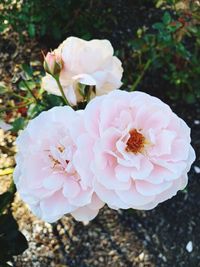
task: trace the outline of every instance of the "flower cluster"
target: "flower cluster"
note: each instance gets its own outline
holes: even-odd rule
[[[34,214],[48,222],[53,222],[61,218],[64,214],[69,213],[78,221],[89,221],[97,215],[99,210],[105,204],[114,209],[127,209],[131,208],[147,210],[170,198],[186,186],[188,179],[187,174],[196,156],[190,142],[190,129],[183,120],[173,113],[170,107],[157,98],[141,92],[129,92],[118,90],[114,90],[107,94],[96,97],[89,102],[84,110],[73,110],[70,106],[55,107],[48,111],[43,112],[29,123],[27,127],[17,139],[18,153],[16,157],[17,164],[14,174],[14,180],[21,197],[30,207]],[[44,80],[52,81],[52,87],[48,85],[49,91],[58,91],[53,82],[60,69],[59,79],[69,102],[77,103],[79,96],[76,90],[79,83],[95,86],[96,94],[101,95],[119,86],[122,72],[120,63],[117,58],[113,57],[113,51],[108,41],[95,40],[90,42],[69,38],[54,52],[60,55],[48,54],[45,60],[47,75]],[[69,97],[72,91],[73,98]]]
[[[90,97],[94,97],[96,95],[102,95],[120,87],[123,69],[122,69],[120,60],[117,57],[113,56],[113,50],[112,46],[108,40],[95,40],[87,41],[74,37],[69,37],[56,49],[52,52],[47,54],[44,64],[45,69],[47,73],[42,82],[42,87],[49,92],[57,95],[61,95],[58,85],[53,75],[57,75],[59,68],[59,80],[65,95],[68,101],[71,105],[75,105],[84,99],[84,92],[80,86],[80,84],[89,86],[93,89],[94,86],[96,88],[90,92]]]

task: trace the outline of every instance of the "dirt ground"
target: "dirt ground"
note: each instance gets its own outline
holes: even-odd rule
[[[199,210],[200,204],[200,108],[198,105],[189,106],[177,103],[171,107],[189,124],[192,129],[192,135],[193,145],[197,154],[197,159],[189,174],[189,183],[187,189],[178,193],[175,197],[161,204],[156,208],[150,211],[143,211],[125,210],[115,211],[106,207],[102,209],[97,217],[87,225],[76,222],[72,217],[68,216],[63,217],[59,222],[51,225],[43,222],[34,217],[17,196],[13,207],[14,214],[23,233],[29,241],[29,248],[20,256],[16,257],[12,265],[16,267],[65,267],[106,267],[179,267],[200,267],[200,214]],[[9,83],[18,65],[23,62],[29,62],[40,55],[40,45],[32,41],[23,45],[19,45],[15,34],[0,36],[0,81],[4,80]],[[5,151],[1,150],[0,157],[1,168],[10,167],[14,166],[14,158]],[[5,133],[1,129],[0,136],[0,145],[11,148],[13,147],[14,137],[9,134]],[[5,186],[9,177],[1,177],[0,187]],[[7,101],[5,96],[1,101]]]

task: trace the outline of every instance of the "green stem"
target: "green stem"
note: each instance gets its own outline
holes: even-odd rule
[[[25,86],[34,99],[36,103],[40,104],[39,103],[39,101],[38,100],[30,88],[25,80],[22,80]]]
[[[0,106],[0,112],[8,111],[21,108],[23,107],[27,107],[26,106],[33,103],[33,101],[28,101],[30,102],[27,102],[22,105],[20,105],[12,107],[8,107],[2,108]]]
[[[59,89],[64,100],[65,104],[70,106],[70,105],[66,97],[62,86],[60,82],[59,77],[57,77],[53,76],[57,83]]]
[[[19,95],[11,90],[10,90],[7,92],[11,95],[16,97],[20,99],[27,100],[28,100],[28,98],[23,96]]]
[[[141,73],[137,78],[135,82],[133,84],[130,89],[130,91],[134,91],[136,89],[138,85],[141,81],[145,73],[148,69],[150,66],[152,62],[152,61],[150,58],[146,63]]]

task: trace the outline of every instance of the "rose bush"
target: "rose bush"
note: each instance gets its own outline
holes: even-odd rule
[[[79,83],[81,84],[95,87],[95,89],[90,92],[91,97],[97,95],[102,95],[120,87],[123,69],[122,69],[120,60],[117,57],[113,56],[113,49],[111,43],[107,40],[95,40],[87,41],[74,37],[69,37],[56,49],[53,52],[56,58],[62,59],[62,63],[63,63],[59,78],[61,84],[66,97],[71,105],[75,105],[84,98],[84,92],[81,91]],[[53,94],[61,95],[57,82],[52,75],[48,72],[42,81],[42,87],[47,91]],[[52,67],[52,57],[47,54],[46,61]]]
[[[159,203],[175,195],[177,191],[182,189],[186,186],[188,179],[187,174],[195,157],[194,151],[190,144],[190,129],[183,120],[173,113],[170,107],[157,98],[141,92],[128,92],[116,90],[105,96],[97,97],[88,104],[85,110],[84,121],[86,132],[82,133],[77,143],[78,151],[76,155],[76,161],[80,162],[78,170],[83,179],[88,179],[95,180],[94,189],[98,196],[112,208],[116,209],[120,208],[148,209],[152,209]],[[85,145],[88,149],[83,149]]]
[[[42,113],[30,122],[26,128],[17,139],[18,153],[16,157],[17,165],[14,174],[14,180],[21,197],[30,207],[34,214],[46,221],[53,222],[57,220],[67,213],[71,213],[74,218],[81,221],[89,221],[97,215],[100,208],[106,203],[110,207],[116,209],[126,209],[130,208],[147,210],[170,198],[186,186],[188,179],[187,174],[196,156],[190,142],[190,129],[183,120],[173,113],[170,107],[157,98],[141,92],[129,92],[116,90],[121,84],[122,69],[120,61],[113,55],[113,49],[109,41],[99,40],[86,41],[73,37],[66,39],[56,50],[46,55],[44,62],[44,67],[47,73],[43,80],[43,86],[46,90],[55,94],[61,94],[66,103],[73,106],[80,101],[88,102],[85,110],[78,110],[80,106],[76,106],[77,112],[68,106],[56,107]],[[85,99],[81,84],[95,87],[96,95],[101,95],[90,101],[90,97]]]

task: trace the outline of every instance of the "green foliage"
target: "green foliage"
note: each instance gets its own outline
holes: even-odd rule
[[[0,214],[2,214],[2,213],[10,204],[11,203],[12,203],[14,195],[12,192],[8,191],[0,195]]]
[[[40,36],[38,37],[47,36],[53,37],[56,40],[61,40],[71,33],[69,32],[69,28],[73,28],[74,32],[73,34],[81,36],[86,38],[86,39],[91,37],[91,33],[90,29],[93,28],[100,27],[102,22],[95,22],[95,18],[94,14],[90,10],[90,6],[92,2],[84,0],[81,1],[77,0],[51,0],[47,1],[35,0],[34,1],[28,0],[18,0],[14,1],[10,0],[2,0],[2,12],[0,12],[0,32],[11,26],[15,32],[20,33],[22,39],[24,32],[28,33],[30,37]],[[95,5],[98,4],[99,0],[95,1]]]
[[[12,131],[17,133],[18,131],[24,128],[25,124],[25,118],[21,117],[20,117],[16,119],[15,119],[13,123],[12,124],[13,128],[12,126]]]
[[[7,261],[12,260],[13,256],[21,254],[23,251],[27,249],[28,245],[26,240],[22,233],[18,230],[18,226],[15,220],[11,214],[2,214],[4,215],[0,215],[0,266],[6,266]]]
[[[200,100],[200,95],[199,81],[200,73],[200,66],[198,58],[200,57],[200,29],[199,25],[200,23],[199,19],[200,11],[196,6],[186,6],[185,9],[178,9],[177,11],[174,1],[162,1],[162,4],[167,3],[168,10],[165,10],[161,19],[159,22],[153,24],[148,30],[144,27],[137,30],[137,38],[130,43],[130,48],[132,48],[133,54],[132,52],[133,57],[138,63],[135,79],[142,74],[146,62],[151,61],[148,67],[148,71],[159,74],[161,72],[160,79],[165,79],[171,85],[167,92],[168,95],[173,99],[183,99],[190,104]],[[132,88],[135,88],[133,84]]]
[[[6,107],[0,107],[2,118],[6,120],[7,115],[13,112],[17,116],[12,123],[12,128],[11,130],[13,134],[17,134],[20,130],[24,129],[28,122],[35,117],[40,114],[43,110],[47,110],[55,106],[65,105],[61,97],[49,94],[41,89],[41,76],[42,74],[30,66],[26,65],[21,65],[21,71],[13,77],[13,87],[11,88],[7,87],[5,83],[0,83],[0,94],[8,94],[9,98],[6,104]],[[12,208],[11,208],[14,198],[16,190],[12,181],[11,186],[7,191],[0,195],[0,267],[9,266],[8,261],[12,260],[13,256],[23,253],[23,251],[27,249],[28,245],[26,240],[22,233],[19,231],[18,226],[11,212]],[[0,176],[12,173],[12,169],[7,172],[1,169]]]
[[[53,107],[57,106],[61,106],[65,104],[63,98],[59,96],[53,95],[48,93],[41,88],[41,77],[43,73],[28,65],[23,64],[21,67],[21,72],[17,73],[12,79],[13,83],[13,88],[8,88],[4,83],[0,83],[0,94],[5,94],[9,95],[9,101],[7,101],[6,106],[0,106],[0,111],[1,119],[6,120],[7,113],[17,112],[18,115],[11,124],[12,124],[12,132],[17,134],[20,130],[24,129],[28,122],[30,120],[34,118],[39,115],[42,111],[47,110]]]
[[[21,254],[23,251],[27,249],[28,245],[26,239],[20,231],[19,231],[17,223],[11,213],[11,205],[14,199],[14,196],[16,191],[15,187],[13,183],[12,182],[10,187],[7,191],[0,195],[0,266],[10,266],[6,263],[11,260],[12,260],[13,256]]]

